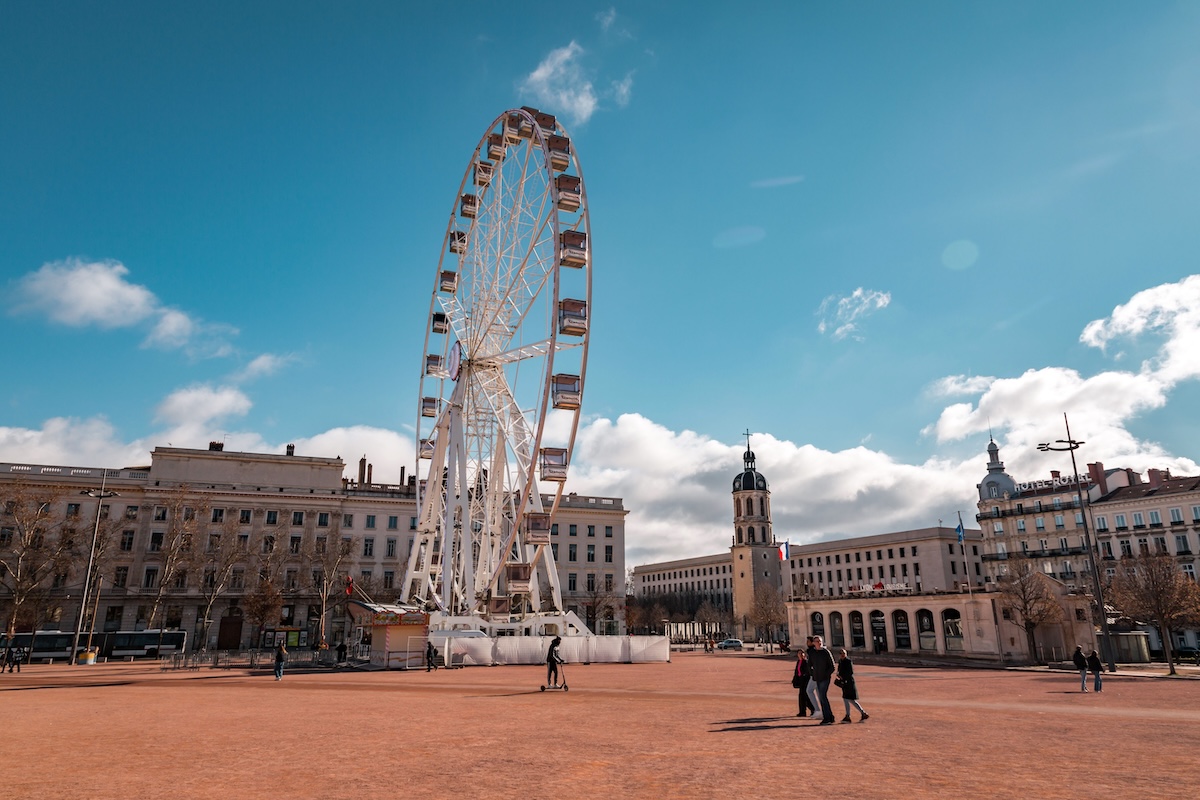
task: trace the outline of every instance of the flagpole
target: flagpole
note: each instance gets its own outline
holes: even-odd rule
[[[964,528],[961,515],[961,511],[958,511],[958,524],[957,533],[961,551],[964,570],[964,577],[966,578],[969,596],[973,596],[971,577],[968,572],[967,561],[965,554]]]

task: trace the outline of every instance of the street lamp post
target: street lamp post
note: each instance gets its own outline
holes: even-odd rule
[[[100,491],[90,490],[84,490],[79,493],[97,499],[97,509],[87,568],[85,573],[79,612],[72,645],[70,664],[75,665],[77,661],[78,646],[88,602],[88,598],[98,539],[98,532],[103,504],[101,500],[118,496],[116,491],[105,491],[105,485],[108,471],[104,467]]]
[[[1102,629],[1102,645],[1110,672],[1116,672],[1114,649],[1113,649],[1096,556],[1091,540],[1087,519],[1087,513],[1075,457],[1075,451],[1086,442],[1071,439],[1068,415],[1064,413],[1067,438],[1057,440],[1054,444],[1042,443],[1037,446],[1039,451],[1070,451],[1072,465],[1084,534],[1084,543],[1087,551],[1090,569],[1092,574],[1094,591]]]

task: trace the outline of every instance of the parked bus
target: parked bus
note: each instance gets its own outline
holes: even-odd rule
[[[179,630],[160,631],[152,629],[139,631],[98,632],[91,635],[92,646],[101,658],[123,659],[130,658],[149,658],[183,652],[186,646],[186,632]],[[74,638],[73,632],[53,631],[39,631],[35,634],[27,632],[15,634],[12,638],[12,646],[23,648],[27,653],[26,662],[43,661],[69,661],[72,642]],[[88,638],[85,631],[79,640],[78,653],[86,648]],[[6,636],[0,635],[0,652],[6,650],[9,643]]]

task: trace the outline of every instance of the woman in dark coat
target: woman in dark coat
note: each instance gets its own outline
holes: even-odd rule
[[[809,712],[815,714],[816,710],[812,705],[808,692],[808,685],[811,678],[811,667],[803,650],[797,650],[797,662],[793,679],[793,687],[798,688],[798,702],[799,710],[797,716],[802,717],[809,716]]]
[[[853,666],[846,650],[842,649],[839,654],[840,658],[837,667],[837,678],[835,682],[841,688],[845,709],[845,715],[841,722],[846,723],[851,723],[850,711],[852,704],[861,714],[860,722],[866,721],[869,717],[858,701],[858,695],[853,672]]]
[[[548,649],[546,660],[547,666],[547,685],[554,687],[558,686],[559,669],[558,665],[563,662],[559,653],[560,637],[555,636],[552,641]]]

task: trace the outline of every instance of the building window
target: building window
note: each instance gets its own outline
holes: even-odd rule
[[[586,590],[589,592],[594,592],[596,586],[594,573],[588,573],[586,577]]]
[[[330,512],[318,512],[317,527],[323,527],[321,528],[329,527],[330,521]]]
[[[1102,557],[1110,559],[1113,558],[1112,545],[1111,541],[1105,541],[1101,543]]]
[[[1115,514],[1115,523],[1117,530],[1126,530],[1128,527],[1126,519],[1126,515],[1122,514]]]
[[[1172,524],[1178,524],[1183,523],[1182,508],[1171,508],[1169,511],[1170,520]]]
[[[577,524],[569,524],[569,536],[577,536]]]
[[[395,573],[392,571],[384,571],[383,576],[383,589],[390,590],[394,588],[395,580]]]
[[[1166,538],[1163,536],[1155,536],[1154,539],[1156,554],[1163,555],[1168,554],[1166,542]]]
[[[298,588],[298,571],[295,569],[287,569],[285,576],[285,589],[293,591]]]
[[[294,554],[299,554],[301,549],[302,540],[302,536],[291,536],[289,542],[289,553]]]
[[[559,556],[558,549],[558,542],[551,542],[552,555],[555,561],[557,561]]]
[[[595,537],[595,525],[587,525],[587,536],[591,537]]]
[[[230,579],[230,589],[240,590],[245,588],[245,574],[243,569],[235,569],[231,572]]]
[[[1138,547],[1140,555],[1149,555],[1150,552],[1148,539],[1144,537],[1139,537],[1138,542]]]
[[[385,555],[389,558],[394,558],[397,554],[397,539],[394,537],[389,537],[386,541],[386,550]]]
[[[267,510],[266,513],[266,524],[274,526],[278,524],[278,511],[274,510]]]
[[[347,528],[352,528],[353,526],[354,514],[343,514],[342,527]]]
[[[610,573],[605,573],[605,582],[604,580],[605,591],[612,592],[614,587],[614,576]]]
[[[1145,528],[1145,523],[1144,516],[1142,512],[1133,512],[1133,522],[1135,528]]]
[[[1106,517],[1102,516],[1097,516],[1094,521],[1095,527],[1097,532],[1102,532],[1108,530],[1108,526],[1107,522]]]
[[[1062,529],[1065,527],[1064,516],[1061,514],[1056,514],[1054,518],[1055,520],[1055,525],[1056,529]]]
[[[133,551],[135,531],[131,530],[123,530],[120,543],[120,550],[126,552]]]
[[[595,544],[587,544],[587,562],[595,562]]]
[[[613,563],[613,545],[605,545],[605,563]]]
[[[223,523],[225,510],[220,508],[213,508],[211,511],[211,522],[214,524],[219,524]]]
[[[275,537],[271,535],[263,536],[262,545],[262,551],[264,554],[273,552],[275,544]]]
[[[292,511],[292,520],[291,522],[292,526],[302,526],[304,523],[304,511]]]
[[[124,588],[127,586],[129,567],[127,566],[120,566],[115,569],[113,584],[114,588]]]
[[[1026,529],[1025,524],[1025,520],[1019,519],[1016,524],[1018,533],[1024,533]]]
[[[1178,534],[1175,536],[1176,548],[1176,554],[1190,553],[1190,547],[1188,537],[1186,534]]]
[[[1035,518],[1035,527],[1037,531],[1045,531],[1045,524],[1044,517],[1039,516]]]
[[[613,526],[605,526],[605,538],[613,538]]]
[[[1121,555],[1124,557],[1132,557],[1133,552],[1130,540],[1120,540],[1119,544],[1120,544]]]
[[[1182,570],[1187,577],[1194,582],[1196,581],[1196,576],[1195,572],[1194,565],[1190,563],[1182,565]]]
[[[125,509],[125,518],[128,520],[135,520],[137,517],[138,507],[135,505],[127,505]]]
[[[410,517],[410,521],[409,530],[415,530],[417,526],[417,517],[413,516],[415,517]]]
[[[162,550],[164,538],[164,533],[161,531],[155,531],[151,533],[149,548],[149,552],[158,552]]]
[[[568,561],[573,562],[577,561],[577,544],[571,543],[568,548]]]
[[[239,524],[246,525],[251,523],[252,511],[249,509],[241,509],[239,512]]]
[[[363,540],[363,557],[373,557],[374,542],[374,538],[368,537]]]
[[[375,529],[376,525],[376,515],[366,515],[366,519],[365,524],[366,529]]]
[[[162,506],[156,506],[154,512],[153,521],[167,521],[167,508]]]
[[[157,567],[147,567],[144,574],[143,588],[157,588],[159,571]]]
[[[1149,512],[1149,521],[1150,525],[1155,526],[1162,526],[1162,521],[1160,512],[1156,510],[1153,510]]]
[[[387,529],[393,531],[398,530],[398,516],[388,516]]]
[[[317,554],[324,554],[326,550],[327,537],[323,536],[319,536],[315,538],[314,545],[314,549]]]

